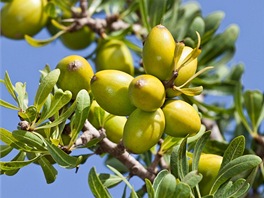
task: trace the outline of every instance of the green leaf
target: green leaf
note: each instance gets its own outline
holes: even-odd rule
[[[192,188],[194,188],[202,179],[202,175],[195,170],[196,171],[192,171],[187,174],[182,180],[182,182],[187,184]]]
[[[32,148],[33,148],[38,151],[43,152],[47,151],[47,148],[46,148],[44,143],[42,139],[38,136],[31,132],[22,130],[14,130],[12,134],[14,138],[18,140],[18,141],[26,144]]]
[[[88,117],[90,105],[90,98],[88,93],[87,90],[82,89],[77,95],[76,100],[76,108],[75,113],[71,119],[71,125],[70,123],[71,129],[71,136],[72,136],[71,140],[69,144],[69,147],[74,144],[75,141],[79,133],[82,129],[86,120]]]
[[[45,14],[46,12],[48,16],[52,18],[56,18],[57,17],[56,6],[54,2],[51,1],[47,3],[45,7]]]
[[[176,145],[180,144],[181,143],[183,138],[178,138],[167,135],[161,145],[159,153],[162,154],[166,153],[168,151],[173,147]]]
[[[45,120],[51,117],[56,113],[71,100],[72,94],[71,92],[67,90],[64,93],[61,89],[57,89],[53,97],[51,98],[50,105],[49,103],[45,103],[44,106],[43,111],[45,108],[45,112],[42,112],[40,119],[41,120],[37,122],[40,123]]]
[[[237,180],[236,180],[229,189],[225,191],[225,193],[223,197],[231,197],[229,198],[238,197],[236,196],[239,192],[240,195],[242,193],[243,194],[247,192],[250,186],[246,181],[245,179],[241,178]]]
[[[47,39],[39,40],[35,39],[32,37],[28,35],[25,35],[24,37],[25,39],[28,43],[29,44],[34,47],[42,47],[46,45],[47,45],[52,42],[58,38],[63,34],[66,33],[66,30],[61,30],[63,31],[60,31],[51,37]]]
[[[13,85],[9,76],[8,72],[7,71],[5,72],[4,83],[7,89],[10,94],[19,105],[15,91],[15,89]]]
[[[2,158],[9,154],[13,149],[11,146],[7,145],[0,145],[0,158]]]
[[[205,133],[204,133],[202,137],[198,139],[197,143],[195,144],[193,156],[192,163],[192,170],[195,171],[193,170],[198,170],[198,167],[200,156],[206,143],[210,136],[211,132],[207,132]]]
[[[58,173],[57,171],[52,165],[49,160],[44,157],[40,157],[40,160],[39,158],[38,162],[40,165],[44,174],[45,178],[47,183],[49,184],[54,182]]]
[[[111,188],[115,186],[121,182],[123,180],[118,176],[104,173],[100,174],[98,176],[103,185],[107,188]]]
[[[134,188],[128,181],[119,171],[112,167],[108,165],[107,166],[108,168],[118,176],[119,176],[126,185],[130,188],[131,192],[131,197],[135,198],[139,198],[138,197],[134,189]]]
[[[26,156],[26,153],[21,151],[11,160],[11,162],[20,161],[24,161]],[[4,172],[6,175],[11,176],[15,175],[20,169],[20,168],[17,169],[4,171]]]
[[[60,70],[58,69],[54,69],[56,70],[51,71],[48,75],[44,77],[40,83],[40,84],[37,91],[34,102],[34,106],[36,107],[38,112],[40,112],[41,109],[50,92],[51,92],[56,83],[58,79],[60,74]]]
[[[138,0],[140,13],[142,22],[144,26],[147,30],[149,33],[151,29],[150,23],[149,25],[148,15],[149,17],[148,8],[148,4],[147,0]]]
[[[210,194],[214,194],[221,185],[233,177],[240,174],[242,172],[253,169],[259,165],[262,161],[258,156],[254,155],[246,155],[238,157],[231,161],[227,164],[220,170],[216,179],[210,191]]]
[[[162,179],[156,190],[155,195],[156,198],[165,197],[175,197],[177,195],[176,190],[176,178],[171,173],[167,173]]]
[[[98,198],[109,198],[107,197],[111,198],[111,196],[107,189],[104,186],[100,180],[98,176],[94,167],[92,168],[91,169],[89,173],[88,180],[88,182],[89,186],[94,196]]]
[[[155,189],[155,193],[156,191],[159,187],[159,185],[160,185],[163,178],[168,174],[169,174],[169,171],[165,169],[161,170],[155,178],[153,184],[153,188]]]
[[[181,182],[176,185],[175,193],[176,191],[176,196],[173,197],[177,198],[190,198],[191,196],[191,190],[190,186],[189,186],[186,184],[182,182]]]
[[[17,94],[17,101],[21,110],[23,111],[27,109],[28,105],[28,95],[26,91],[26,83],[17,82],[15,85],[15,90]]]
[[[48,141],[46,141],[48,152],[49,150],[49,153],[58,164],[60,166],[64,168],[70,169],[78,167],[81,161],[81,156],[77,158],[69,155],[63,151],[59,148]]]
[[[37,110],[35,106],[32,106],[28,107],[24,112],[23,110],[18,112],[18,115],[24,120],[29,121],[27,122],[31,123],[37,119],[38,114]]]
[[[16,161],[4,162],[0,162],[0,170],[3,171],[7,171],[16,170],[21,168],[27,165],[28,165],[33,162],[37,161],[40,156],[38,156],[30,160],[24,161]]]
[[[224,153],[223,158],[223,159],[220,170],[227,164],[231,161],[238,157],[242,156],[244,152],[245,146],[245,137],[243,136],[238,136],[232,140],[227,148]]]
[[[159,1],[161,0],[149,0],[148,3],[149,9],[148,14],[149,19],[149,23],[151,27],[152,28],[157,25],[162,23],[162,19],[167,7],[167,0]]]
[[[249,90],[244,93],[244,102],[246,110],[251,122],[253,130],[253,132],[257,133],[257,129],[258,129],[260,123],[258,121],[261,114],[262,108],[264,104],[263,95],[260,91],[254,90]]]
[[[10,109],[19,111],[20,109],[20,108],[3,100],[1,98],[0,101],[0,106],[2,106],[6,108],[9,108]]]
[[[189,96],[193,96],[200,95],[203,91],[203,87],[201,86],[197,86],[199,87],[194,87],[180,88],[176,87],[175,86],[175,91],[180,92],[185,95]],[[174,89],[172,89],[173,90],[174,92]]]
[[[25,143],[19,142],[14,136],[13,137],[11,132],[3,128],[0,128],[0,140],[6,144],[12,147],[13,148],[15,148],[19,150],[27,151],[29,152],[34,151],[34,149],[28,146]]]
[[[149,198],[154,198],[155,196],[155,192],[153,187],[151,181],[146,178],[145,181],[147,191],[148,197]]]

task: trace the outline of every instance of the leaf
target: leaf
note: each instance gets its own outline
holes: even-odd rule
[[[11,146],[7,145],[0,145],[0,158],[2,158],[9,154],[13,149]]]
[[[45,120],[51,117],[56,113],[71,100],[72,94],[71,92],[67,90],[64,92],[60,89],[58,89],[55,93],[50,102],[50,104],[43,105],[47,108],[45,108],[45,112],[42,111],[41,118],[40,116],[40,121],[37,122],[40,123]]]
[[[73,157],[71,156],[66,153],[59,148],[48,141],[46,141],[48,152],[49,150],[49,153],[52,157],[58,164],[59,165],[64,168],[70,169],[78,167],[81,161],[81,156],[77,157],[79,158]]]
[[[88,177],[88,183],[91,190],[94,196],[98,198],[107,198],[107,197],[111,198],[111,196],[106,188],[107,187],[104,187],[98,176],[94,167],[90,170]]]
[[[40,165],[44,174],[45,178],[47,183],[49,184],[54,182],[58,173],[57,171],[52,165],[49,160],[44,157],[40,157],[40,160],[39,158],[38,162]]]
[[[192,165],[192,170],[195,171],[193,170],[198,170],[198,167],[200,156],[206,143],[210,136],[211,132],[207,132],[205,133],[204,133],[202,137],[198,139],[197,143],[195,145],[193,154]]]
[[[24,37],[25,39],[28,43],[29,44],[34,47],[42,47],[46,45],[47,45],[52,42],[58,38],[63,34],[66,33],[66,30],[63,30],[56,33],[56,34],[51,37],[47,39],[39,40],[35,39],[32,37],[28,35],[25,35]]]
[[[196,171],[192,171],[187,174],[182,180],[182,182],[187,184],[192,188],[194,188],[202,179],[202,175],[195,170]]]
[[[193,96],[200,95],[203,91],[203,87],[201,86],[197,86],[199,87],[192,87],[182,88],[174,87],[173,92],[174,90],[174,89],[178,92],[180,92],[185,95],[189,96]]]
[[[7,89],[10,94],[19,105],[15,91],[15,89],[13,85],[9,76],[8,72],[7,71],[5,72],[4,83]]]
[[[155,178],[153,183],[153,187],[156,193],[157,188],[158,189],[161,182],[164,177],[168,174],[169,174],[169,171],[165,169],[164,169],[162,170],[161,170]]]
[[[235,138],[230,142],[230,143],[224,153],[223,158],[223,159],[220,170],[227,164],[231,161],[240,156],[243,155],[245,147],[245,137],[243,136],[239,136]]]
[[[148,12],[148,4],[147,0],[138,0],[140,13],[142,22],[144,26],[147,30],[149,33],[151,29],[151,27],[148,20],[149,13]]]
[[[21,110],[23,111],[27,109],[28,105],[28,95],[26,91],[26,83],[17,82],[15,85],[15,90],[17,94],[17,101]]]
[[[158,187],[155,192],[155,196],[156,198],[165,197],[175,197],[176,195],[176,178],[171,173],[167,173],[162,179]]]
[[[9,162],[20,161],[24,161],[26,156],[26,153],[21,151]],[[4,171],[4,172],[6,175],[11,176],[15,175],[20,169],[20,168],[17,169]]]
[[[145,181],[147,191],[148,197],[149,198],[154,198],[155,196],[155,192],[153,187],[151,181],[146,178]]]
[[[14,138],[18,140],[18,141],[26,144],[32,148],[40,152],[44,152],[47,151],[47,148],[46,148],[44,143],[42,139],[37,136],[33,133],[28,131],[20,130],[14,130],[12,134]]]
[[[133,187],[127,180],[119,171],[112,167],[108,165],[107,166],[108,168],[123,180],[124,183],[130,188],[131,192],[131,197],[135,198],[139,198],[138,197]]]
[[[18,112],[18,115],[23,119],[21,120],[25,120],[30,123],[31,123],[36,119],[37,119],[38,114],[37,110],[35,106],[31,106],[29,107],[24,111],[22,110]]]
[[[86,120],[88,117],[89,110],[90,104],[90,98],[88,93],[87,90],[82,89],[77,95],[76,100],[76,108],[75,113],[71,119],[71,125],[70,123],[71,129],[71,135],[72,137],[69,145],[70,148],[72,144],[73,145],[79,133],[82,129]]]
[[[182,182],[181,182],[177,184],[176,187],[175,192],[176,190],[176,196],[173,197],[177,198],[190,198],[191,196],[191,191],[190,187],[186,184]]]
[[[30,160],[24,161],[16,161],[4,162],[0,162],[0,170],[3,171],[3,170],[5,171],[16,170],[30,164],[31,163],[36,161],[41,156],[38,156]]]
[[[45,7],[45,14],[46,12],[48,16],[52,18],[56,18],[57,17],[56,6],[54,2],[51,1],[47,3]]]
[[[262,109],[264,102],[263,98],[263,94],[259,91],[255,90],[249,90],[244,93],[244,102],[246,110],[251,122],[253,130],[253,132],[257,133],[257,129],[258,129],[260,123],[258,121],[261,114]]]
[[[149,23],[151,27],[152,28],[157,25],[162,23],[162,19],[167,7],[167,0],[159,1],[161,0],[151,0],[153,1],[148,1],[149,11],[148,10]]]
[[[123,180],[118,176],[104,173],[100,174],[98,176],[103,185],[107,188],[110,188],[115,186],[121,182]]]
[[[181,143],[183,138],[178,138],[167,135],[161,145],[159,153],[161,154],[165,154],[168,151],[173,147],[176,145],[180,144]]]
[[[60,70],[58,69],[54,69],[56,70],[51,71],[48,75],[44,77],[40,83],[40,84],[37,91],[34,102],[34,106],[37,108],[37,112],[40,112],[41,109],[50,92],[51,92],[56,83],[58,79],[60,74]]]
[[[243,194],[247,192],[250,186],[246,181],[245,179],[241,178],[237,180],[236,180],[229,189],[226,190],[224,196],[222,197],[237,197],[236,194],[241,193]]]
[[[1,98],[0,101],[0,106],[2,106],[6,108],[19,111],[20,109],[20,108],[3,100]]]
[[[231,161],[227,164],[220,170],[216,179],[210,191],[210,194],[214,194],[221,185],[231,178],[235,176],[240,174],[240,173],[245,171],[250,170],[258,166],[262,161],[258,156],[254,155],[246,155],[238,157]]]

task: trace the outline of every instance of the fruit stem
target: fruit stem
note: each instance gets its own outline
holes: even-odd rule
[[[170,88],[172,88],[174,86],[174,82],[178,75],[178,71],[176,70],[174,70],[172,74],[172,76],[170,80],[166,81],[162,81],[163,85],[164,85],[165,89]]]

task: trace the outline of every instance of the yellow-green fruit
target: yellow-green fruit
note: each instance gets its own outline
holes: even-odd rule
[[[132,76],[124,72],[116,70],[103,70],[96,73],[93,77],[91,81],[91,87],[92,93],[95,99],[100,106],[105,110],[111,114],[116,115],[123,116],[127,116],[131,114],[135,108],[135,107],[131,102],[128,95],[128,89],[129,85],[133,79]]]
[[[213,184],[218,174],[219,170],[220,169],[223,157],[218,155],[212,154],[202,154],[200,158],[199,164],[198,167],[198,172],[202,174],[203,176],[202,180],[199,182],[199,186],[200,190],[202,196],[208,195]],[[189,163],[191,167],[192,162],[192,158]]]
[[[49,16],[45,13],[44,8],[47,3],[47,0],[13,0],[3,6],[1,10],[1,34],[11,39],[24,39],[24,35],[28,35],[33,36],[39,32],[46,24]]]
[[[172,75],[172,74],[174,67],[173,62],[175,46],[175,42],[173,37],[169,31],[165,26],[161,25],[156,25],[150,32],[145,41],[143,48],[143,53],[142,57],[143,61],[143,65],[146,72],[147,73],[155,76],[161,80],[168,80]]]
[[[60,38],[63,44],[68,48],[74,50],[79,50],[84,49],[90,45],[94,40],[95,38],[95,33],[87,26],[85,26],[79,30],[71,32],[68,32],[62,35]]]
[[[117,40],[112,39],[108,41],[101,41],[103,42],[98,45],[98,51],[96,55],[95,62],[96,67],[97,71],[110,69],[119,70],[127,73],[133,76],[134,74],[134,68],[133,59],[130,51],[123,41]]]
[[[148,112],[138,109],[137,109],[129,116],[124,128],[123,141],[123,143],[127,150],[133,153],[137,153],[138,154],[146,152],[148,150],[154,146],[158,142],[162,135],[165,127],[165,118],[163,113],[161,109],[157,109],[156,111],[152,112]]]
[[[201,125],[201,121],[197,111],[189,104],[187,102],[180,100],[170,100],[166,101],[164,106],[162,110],[163,110],[165,117],[166,122],[165,133],[171,136],[176,137],[184,137],[189,134],[189,136],[192,136],[196,134],[200,129]]]
[[[145,111],[154,111],[161,107],[163,104],[165,100],[165,89],[163,85],[159,79],[154,76],[146,74],[144,75],[140,75],[133,79],[129,86],[129,97],[131,101],[136,107],[141,109]]]
[[[90,107],[88,117],[88,121],[97,129],[98,129],[104,126],[103,125],[103,124],[105,120],[109,114],[109,113],[104,110],[104,109],[100,107],[98,103],[97,104],[96,100],[93,100]]]
[[[181,68],[179,72],[177,77],[174,82],[176,86],[181,86],[183,84],[191,77],[196,73],[198,61],[197,62],[197,58],[196,58],[189,63]],[[182,54],[179,60],[178,65],[176,68],[177,69],[182,64],[184,59],[191,53],[193,49],[191,47],[185,46],[183,50]]]
[[[119,116],[109,115],[105,123],[103,128],[106,130],[106,134],[108,139],[115,143],[119,143],[123,136],[123,132],[125,124],[127,120],[128,119],[124,116]]]
[[[88,62],[87,60],[80,56],[76,55],[70,55],[60,60],[57,66],[60,70],[60,74],[59,78],[57,82],[58,87],[59,87],[64,90],[68,90],[72,92],[72,98],[75,99],[78,93],[81,89],[86,89],[89,93],[91,89],[90,86],[90,81],[92,77],[94,74],[92,68]]]

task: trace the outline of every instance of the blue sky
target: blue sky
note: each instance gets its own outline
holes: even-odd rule
[[[264,4],[264,0],[246,0],[242,1],[238,0],[233,0],[231,6],[228,0],[203,0],[198,1],[202,8],[203,17],[214,11],[221,10],[225,12],[225,17],[219,31],[223,31],[228,26],[233,23],[238,24],[240,28],[240,34],[236,45],[237,49],[236,53],[229,65],[241,62],[245,64],[245,73],[243,77],[243,82],[246,89],[255,89],[264,90],[263,76],[264,72],[264,64],[262,59],[264,55],[264,16],[263,12]],[[97,156],[93,156],[86,164],[82,166],[76,175],[73,170],[65,170],[56,166],[58,173],[57,179],[53,184],[47,185],[40,167],[32,165],[22,169],[13,177],[1,176],[1,198],[25,197],[29,198],[64,197],[92,197],[87,181],[89,169],[94,165],[99,173],[109,171],[102,165],[104,160]],[[59,60],[65,56],[73,54],[85,55],[89,54],[89,49],[81,51],[71,51],[63,47],[59,41],[42,48],[34,48],[30,46],[24,41],[14,41],[1,37],[1,78],[3,78],[6,70],[8,71],[13,83],[18,81],[27,83],[27,90],[29,94],[29,102],[31,105],[37,88],[39,77],[39,71],[48,63],[51,68],[55,68]],[[1,126],[9,130],[14,130],[18,122],[17,112],[1,108],[1,118]],[[1,98],[12,102],[5,89],[1,85]],[[118,188],[112,192],[114,197],[121,197],[122,188]],[[37,38],[47,38],[48,35],[45,29],[37,35]],[[142,184],[138,180],[134,180],[134,185],[139,186]],[[82,151],[87,153],[87,150]]]

